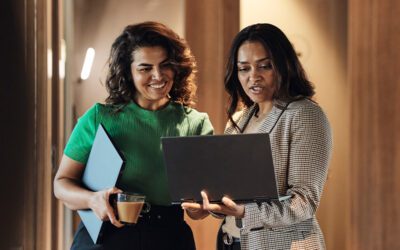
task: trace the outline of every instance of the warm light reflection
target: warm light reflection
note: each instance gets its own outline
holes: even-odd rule
[[[66,44],[64,39],[61,39],[60,57],[59,64],[59,77],[60,79],[64,79],[65,77],[65,73],[66,55]]]
[[[90,74],[93,62],[94,61],[95,51],[93,48],[88,48],[86,54],[84,62],[81,73],[80,78],[83,80],[89,79],[88,78]]]
[[[47,73],[48,79],[51,79],[52,77],[52,51],[51,49],[47,49]]]

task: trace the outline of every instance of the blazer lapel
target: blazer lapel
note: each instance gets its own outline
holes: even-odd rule
[[[280,117],[287,107],[289,103],[287,102],[280,102],[278,106],[275,102],[270,112],[267,116],[265,120],[263,122],[260,127],[259,132],[271,134],[275,125],[278,121],[280,118]]]
[[[242,112],[239,117],[238,117],[236,122],[239,128],[243,131],[243,129],[247,124],[253,113],[255,108],[256,108],[255,104],[248,108],[244,108],[241,112]],[[237,130],[234,126],[230,125],[232,126],[227,127],[225,131],[226,134],[237,134],[242,132],[237,131]]]
[[[270,112],[262,123],[259,129],[259,133],[260,132],[266,133],[264,132],[270,133],[280,114],[282,110],[281,110],[275,106],[273,106]]]
[[[256,105],[255,105],[250,106],[250,107],[243,110],[243,113],[238,123],[239,128],[243,131],[245,127],[246,127],[248,123],[251,118],[251,117],[255,111]]]
[[[281,113],[285,110],[282,108],[287,106],[287,103],[280,102],[278,108],[278,105],[274,104],[270,112],[264,120],[261,125],[258,132],[263,133],[271,133],[274,126],[277,121],[280,117]],[[243,130],[246,126],[251,118],[251,117],[255,111],[256,107],[256,104],[254,104],[248,108],[243,109],[242,113],[238,119],[237,124],[239,128],[243,131]],[[232,126],[231,126],[226,129],[225,133],[230,134],[235,134],[240,133]]]

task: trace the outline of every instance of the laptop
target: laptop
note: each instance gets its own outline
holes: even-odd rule
[[[179,204],[185,201],[203,202],[199,191],[204,190],[208,195],[210,202],[220,203],[223,196],[226,195],[238,203],[257,202],[267,201],[280,198],[278,194],[269,136],[267,133],[259,133],[255,134],[219,135],[199,136],[177,137],[161,137],[162,147],[168,180],[169,189],[173,204]],[[288,198],[282,196],[281,200]]]
[[[116,185],[119,177],[123,169],[124,163],[123,156],[118,151],[107,132],[102,124],[100,124],[97,131],[84,172],[82,176],[82,184],[88,189],[94,191],[98,191],[117,186]],[[90,236],[94,243],[96,244],[100,243],[102,230],[103,226],[103,222],[96,216],[92,210],[89,209],[85,210],[78,210],[78,213]]]

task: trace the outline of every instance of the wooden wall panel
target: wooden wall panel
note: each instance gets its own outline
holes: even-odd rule
[[[28,163],[34,164],[34,138],[33,133],[34,113],[34,86],[28,74],[25,45],[24,41],[27,35],[24,31],[26,10],[24,1],[0,1],[0,29],[2,33],[0,40],[0,53],[2,57],[0,61],[0,73],[1,77],[0,84],[0,112],[2,116],[0,127],[0,157],[2,173],[0,177],[0,193],[1,201],[0,212],[2,216],[0,228],[0,249],[7,249],[21,247],[25,244],[24,238],[32,240],[34,236],[33,226],[28,223],[33,222],[33,216],[24,213],[26,208],[33,208],[31,199],[26,199],[24,187],[30,184],[27,177]],[[25,245],[26,249],[32,249],[32,245]]]
[[[1,45],[3,59],[1,69],[6,91],[1,91],[1,106],[6,111],[1,113],[5,118],[1,125],[1,154],[5,153],[5,159],[1,158],[4,172],[0,179],[3,203],[1,213],[3,217],[0,234],[5,238],[0,240],[0,249],[41,249],[45,250],[56,249],[57,240],[54,236],[57,231],[55,220],[57,215],[52,207],[54,200],[52,189],[53,172],[52,163],[52,150],[52,141],[57,142],[57,135],[52,133],[58,124],[53,118],[61,114],[53,104],[59,101],[57,93],[51,93],[60,89],[53,87],[58,85],[58,56],[56,52],[52,53],[53,59],[48,61],[48,49],[57,50],[58,36],[52,28],[53,20],[58,19],[56,15],[52,16],[52,7],[56,6],[57,0],[43,0],[27,1],[19,0],[17,1],[3,1],[0,8],[2,20],[1,27],[7,39]],[[52,76],[48,76],[48,67],[52,60],[53,64]]]
[[[351,154],[352,165],[351,170],[351,215],[349,249],[400,249],[400,242],[398,238],[400,234],[400,201],[399,197],[400,187],[400,97],[400,78],[397,72],[400,67],[400,23],[398,17],[400,13],[400,1],[349,0],[349,81],[352,87],[352,98],[351,113],[352,117],[351,136],[352,141]]]
[[[226,60],[229,48],[233,38],[239,30],[239,0],[207,0],[203,1],[187,0],[185,10],[186,13],[185,18],[185,36],[198,62],[198,75],[197,73],[198,90],[197,94],[198,98],[198,103],[197,108],[208,113],[217,133],[222,133],[227,120],[225,111],[226,97],[223,83]]]
[[[3,119],[1,123],[1,158],[3,173],[0,178],[1,187],[2,207],[1,213],[3,217],[0,234],[1,234],[0,249],[51,249],[52,235],[51,220],[52,216],[51,205],[52,198],[51,177],[51,128],[50,124],[51,116],[51,84],[47,76],[47,60],[48,38],[50,34],[48,27],[51,0],[42,0],[28,1],[1,1],[1,29],[4,33],[5,40],[1,39],[1,71],[2,79],[1,104]]]
[[[198,62],[198,72],[197,76],[198,88],[198,104],[196,108],[201,111],[208,113],[215,129],[215,133],[223,133],[226,121],[225,109],[226,97],[223,83],[225,68],[225,62],[231,42],[233,38],[239,30],[239,0],[207,0],[201,1],[187,0],[185,8],[185,36]],[[194,233],[197,249],[204,250],[215,249],[217,232],[221,221],[213,218],[210,215],[207,219],[200,221],[194,221],[186,218]]]

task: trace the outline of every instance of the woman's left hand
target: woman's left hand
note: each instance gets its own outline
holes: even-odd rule
[[[233,216],[239,218],[243,218],[244,216],[245,210],[244,205],[239,205],[226,196],[222,198],[222,203],[224,204],[220,204],[210,203],[207,194],[203,191],[202,190],[201,195],[203,199],[203,204],[193,203],[182,203],[182,208],[183,208],[188,211],[193,210],[205,210],[212,213],[228,215]]]

